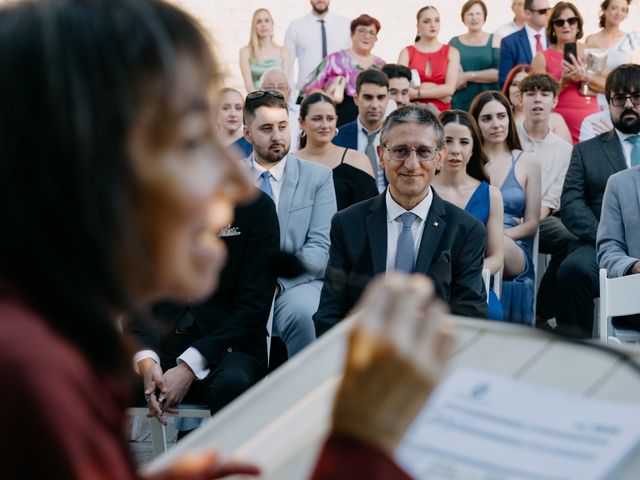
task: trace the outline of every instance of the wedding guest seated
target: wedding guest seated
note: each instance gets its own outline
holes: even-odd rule
[[[535,274],[532,256],[532,242],[538,228],[540,213],[540,165],[535,155],[523,152],[508,100],[498,91],[488,91],[479,95],[472,104],[470,112],[478,124],[482,137],[485,150],[489,159],[488,170],[493,184],[499,187],[503,197],[504,207],[504,265],[501,298],[505,321],[529,324],[533,319],[533,303],[535,291]]]
[[[334,144],[342,147],[354,149],[365,154],[369,160],[374,173],[378,190],[382,191],[386,185],[384,173],[379,163],[379,158],[376,149],[380,142],[380,132],[389,99],[389,80],[383,72],[375,70],[366,70],[358,75],[356,82],[356,91],[355,102],[357,109],[357,118],[341,127],[333,140]]]
[[[301,159],[315,162],[332,169],[338,211],[358,202],[379,195],[371,165],[367,156],[353,149],[335,146],[331,140],[336,136],[336,121],[337,117],[335,105],[331,99],[320,90],[307,95],[300,105],[300,128],[302,133],[300,139],[301,148],[296,155]]]
[[[596,257],[596,236],[600,219],[604,192],[609,177],[618,172],[637,165],[640,160],[637,154],[640,129],[640,65],[626,64],[615,69],[608,75],[605,90],[614,129],[585,142],[581,142],[574,146],[561,197],[561,219],[568,230],[579,239],[570,246],[568,256],[561,264],[557,274],[557,283],[563,286],[562,300],[557,307],[557,328],[561,333],[586,339],[592,336],[593,326],[593,301],[599,294],[598,265]]]
[[[355,102],[357,92],[356,79],[361,72],[370,69],[380,69],[386,62],[372,53],[381,25],[378,20],[366,14],[362,14],[351,22],[350,29],[352,47],[328,54],[314,70],[307,81],[303,91],[307,94],[318,89],[324,90],[334,101],[337,107],[338,119],[338,127],[355,120],[358,114]]]
[[[381,129],[381,144],[377,147],[381,164],[389,181],[389,187],[377,197],[359,203],[336,214],[331,221],[331,248],[319,307],[314,317],[317,335],[321,335],[345,317],[357,302],[370,279],[377,274],[394,270],[419,273],[433,278],[436,295],[448,303],[453,313],[472,317],[487,318],[487,296],[482,275],[485,254],[486,232],[481,222],[454,205],[441,199],[430,186],[438,164],[442,163],[447,151],[442,124],[426,107],[417,103],[398,108],[387,117]]]
[[[483,266],[493,275],[502,270],[504,258],[503,221],[503,203],[501,194],[497,187],[491,185],[486,166],[488,159],[482,147],[481,136],[476,123],[471,115],[461,110],[449,110],[441,114],[440,119],[443,125],[447,149],[447,155],[431,184],[439,196],[471,214],[484,224],[487,232],[487,247]],[[495,285],[489,291],[488,318],[494,320],[503,320],[501,303],[494,290],[500,287]]]
[[[171,405],[183,402],[207,405],[212,415],[218,411],[262,378],[267,373],[266,326],[276,286],[276,278],[268,263],[270,257],[279,250],[279,226],[274,204],[267,194],[259,191],[256,199],[235,208],[233,221],[218,234],[227,248],[227,262],[220,275],[219,285],[215,293],[204,301],[181,304],[164,302],[154,305],[153,316],[163,320],[161,328],[151,329],[133,319],[127,323],[125,330],[132,333],[140,344],[147,349],[134,354],[134,362],[143,380],[144,391],[148,393],[158,389]],[[150,413],[166,424],[162,411],[150,409]]]

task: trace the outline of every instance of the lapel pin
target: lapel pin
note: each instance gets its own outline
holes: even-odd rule
[[[438,222],[434,222],[433,225],[434,227],[438,227],[439,225],[439,223]]]

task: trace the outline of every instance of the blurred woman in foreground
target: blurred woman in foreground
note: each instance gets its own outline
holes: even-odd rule
[[[230,222],[233,206],[250,192],[249,183],[214,135],[212,89],[219,86],[219,70],[197,22],[175,7],[158,0],[51,0],[47,2],[13,2],[0,8],[0,90],[3,96],[0,112],[0,205],[3,217],[0,239],[0,380],[6,391],[0,403],[0,422],[12,436],[0,450],[3,478],[126,479],[137,477],[124,436],[132,348],[120,336],[116,319],[159,298],[203,298],[214,289],[226,254],[217,232]],[[413,401],[419,407],[399,413],[398,425],[375,431],[375,419],[386,419],[390,413],[365,396],[360,403],[372,403],[362,422],[334,420],[333,430],[365,453],[365,467],[400,472],[391,459],[392,448],[436,383],[438,371],[409,370],[415,364],[427,364],[385,347],[386,359],[403,360],[409,383],[398,382],[384,391]],[[190,453],[153,479],[206,479],[237,473],[257,474],[258,469],[247,464],[218,462],[214,452]],[[380,302],[394,293],[429,309],[433,288],[404,277],[397,289],[373,296]],[[355,386],[385,384],[367,368],[361,368],[345,382]],[[344,465],[337,457],[331,436],[319,466]],[[367,312],[378,332],[385,327],[387,307]],[[336,411],[362,411],[357,398],[347,394]],[[447,338],[430,329],[431,336],[411,334],[426,343]],[[374,346],[384,341],[374,334],[367,337]],[[420,329],[417,315],[407,328]],[[146,400],[157,403],[156,392],[149,392]],[[409,396],[397,386],[413,386]],[[314,478],[336,478],[321,471]],[[430,355],[443,359],[440,347]],[[359,381],[358,375],[369,371],[369,378]]]

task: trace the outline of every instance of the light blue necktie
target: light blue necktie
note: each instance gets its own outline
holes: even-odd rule
[[[639,166],[640,162],[640,135],[631,135],[625,140],[632,144],[632,147],[630,157],[630,163],[631,167]]]
[[[262,178],[262,182],[260,185],[260,189],[275,201],[272,188],[270,182],[271,175],[269,171],[265,171],[259,176]]]
[[[411,229],[413,223],[417,216],[414,213],[406,212],[396,218],[402,222],[402,230],[398,238],[395,265],[396,270],[408,273],[412,273],[414,269],[414,259],[415,255],[414,248],[414,241]]]

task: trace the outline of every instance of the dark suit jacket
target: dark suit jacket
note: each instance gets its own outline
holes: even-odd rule
[[[272,253],[279,250],[279,225],[274,203],[265,193],[259,191],[259,196],[250,203],[236,207],[233,224],[221,232],[221,237],[228,249],[228,259],[220,277],[219,285],[215,293],[202,303],[191,305],[179,305],[172,303],[157,304],[154,308],[154,314],[167,322],[171,328],[185,315],[190,312],[202,336],[191,345],[199,351],[211,365],[217,364],[228,349],[238,350],[253,356],[266,367],[266,324],[276,286],[276,278],[268,267],[268,259]],[[150,332],[133,322],[130,329],[146,347],[158,352],[162,335],[160,331]]]
[[[525,27],[502,39],[500,47],[499,64],[499,84],[501,89],[510,70],[515,66],[519,64],[531,64],[533,56]]]
[[[569,167],[565,178],[561,200],[561,220],[568,230],[584,242],[595,245],[597,231],[601,213],[603,195],[608,179],[611,175],[627,168],[627,166],[619,139],[614,129],[589,140],[576,144],[573,149]]]
[[[333,142],[335,145],[353,149],[357,151],[358,143],[358,130],[357,121],[355,120],[345,124],[340,127],[339,128],[338,134],[334,137]]]
[[[437,295],[448,303],[453,313],[466,316],[487,318],[487,298],[482,276],[486,239],[486,232],[483,224],[467,213],[437,196],[432,188],[433,200],[426,220],[414,271],[427,274],[434,282]],[[314,317],[317,335],[322,334],[345,317],[358,300],[369,280],[375,275],[385,271],[387,252],[387,215],[385,197],[386,191],[379,196],[366,200],[337,213],[332,220],[330,257],[326,272],[319,308]]]

